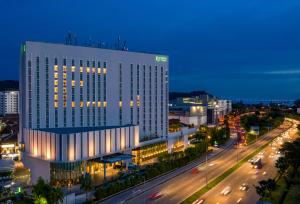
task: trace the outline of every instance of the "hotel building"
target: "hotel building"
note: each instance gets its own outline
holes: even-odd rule
[[[23,146],[22,159],[25,165],[31,169],[33,183],[39,175],[51,181],[71,180],[71,182],[75,182],[85,169],[92,173],[98,171],[99,165],[89,166],[88,162],[100,164],[117,154],[121,158],[131,154],[131,149],[138,146],[140,141],[153,138],[167,137],[168,131],[168,57],[161,55],[106,49],[39,42],[25,42],[21,47],[20,86],[20,130],[19,139]]]

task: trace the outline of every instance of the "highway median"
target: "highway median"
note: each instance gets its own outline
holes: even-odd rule
[[[211,189],[215,187],[216,186],[228,176],[238,169],[240,167],[250,159],[253,157],[269,145],[276,137],[269,141],[265,144],[259,147],[251,153],[246,156],[233,166],[227,170],[219,176],[208,183],[207,186],[205,186],[200,189],[183,201],[182,204],[189,204],[194,202],[202,196]]]

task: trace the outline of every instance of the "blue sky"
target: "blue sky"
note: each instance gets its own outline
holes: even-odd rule
[[[1,1],[0,6],[0,68],[1,72],[0,79],[18,79],[19,53],[19,46],[22,41],[29,40],[37,40],[53,42],[63,42],[68,30],[76,33],[80,42],[84,42],[90,38],[96,41],[114,42],[118,35],[127,40],[129,49],[163,53],[170,56],[170,90],[175,91],[206,90],[218,96],[229,98],[276,99],[300,99],[300,0],[294,0],[253,0],[249,1],[233,0],[192,0],[181,1],[177,0],[169,1],[156,0],[148,1],[134,0],[122,1],[112,0],[108,1],[90,0],[81,1],[77,0],[54,0],[48,1],[28,0],[24,1],[16,0],[9,1]]]

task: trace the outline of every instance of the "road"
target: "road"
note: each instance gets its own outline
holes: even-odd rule
[[[263,167],[257,170],[252,167],[250,163],[246,163],[242,165],[239,169],[230,175],[215,187],[205,194],[199,199],[205,199],[205,203],[216,204],[228,204],[239,203],[236,201],[240,200],[240,203],[252,204],[257,202],[259,198],[253,185],[257,185],[259,181],[264,179],[273,178],[276,176],[277,172],[276,168],[274,166],[277,159],[279,155],[275,153],[280,147],[283,142],[294,139],[297,133],[297,128],[291,128],[284,137],[280,137],[275,140],[272,144],[266,147],[260,154],[256,155],[256,157],[262,157]],[[229,186],[231,188],[231,192],[227,195],[221,195],[221,191]],[[247,191],[243,191],[238,188],[245,182],[249,187]]]
[[[179,168],[169,175],[166,175],[168,179],[160,177],[143,185],[138,186],[130,190],[121,193],[102,202],[105,203],[145,203],[149,202],[154,203],[179,203],[199,189],[205,186],[207,181],[208,182],[212,180],[234,165],[238,161],[253,151],[258,147],[277,136],[286,129],[287,129],[290,123],[286,121],[282,126],[261,137],[257,142],[243,148],[243,150],[231,148],[226,148],[221,154],[213,155],[209,155],[209,164],[207,165],[203,164],[204,159],[197,162],[202,164],[198,165],[199,172],[198,174],[192,173],[191,169],[194,167],[191,165],[183,171]],[[149,200],[148,197],[159,193],[159,199],[155,200]],[[193,165],[197,167],[197,163]]]

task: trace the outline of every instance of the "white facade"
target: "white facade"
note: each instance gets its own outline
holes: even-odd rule
[[[29,135],[35,131],[54,128],[78,128],[99,127],[103,128],[128,126],[138,130],[138,138],[153,136],[159,137],[167,135],[168,127],[168,57],[159,55],[115,50],[36,42],[26,42],[22,47],[22,60],[20,74],[21,108],[20,123],[20,140],[25,143],[25,152],[43,159],[42,155],[33,153],[35,150],[28,146],[29,138],[36,138]],[[135,143],[131,143],[126,149],[132,149]],[[104,143],[101,137],[100,142]],[[45,137],[41,132],[41,137]],[[104,152],[108,154],[112,152]]]
[[[18,114],[19,112],[19,91],[3,91],[5,92],[0,92],[0,115],[13,114]]]

